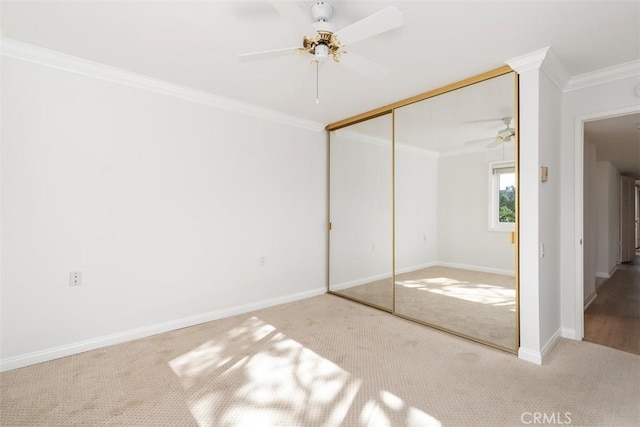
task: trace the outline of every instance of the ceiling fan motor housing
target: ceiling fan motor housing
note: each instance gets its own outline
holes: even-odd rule
[[[314,60],[321,62],[324,62],[330,54],[336,62],[339,61],[339,56],[345,52],[340,51],[341,46],[335,39],[332,32],[324,31],[319,31],[316,37],[312,37],[310,38],[305,36],[303,40],[303,49],[315,56]]]
[[[328,21],[332,14],[333,10],[332,6],[326,2],[318,1],[311,7],[311,12],[314,22]]]

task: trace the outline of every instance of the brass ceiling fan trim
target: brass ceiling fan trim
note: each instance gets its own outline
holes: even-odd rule
[[[322,30],[317,32],[317,36],[313,37],[303,36],[303,47],[299,49],[301,53],[308,53],[315,56],[317,45],[323,45],[327,46],[329,56],[330,54],[335,62],[339,62],[339,59],[342,54],[346,54],[347,52],[341,49],[345,46],[340,43],[335,35],[329,31]]]

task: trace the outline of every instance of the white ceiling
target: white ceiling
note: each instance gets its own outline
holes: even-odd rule
[[[640,179],[640,113],[593,121],[585,123],[584,129],[585,137],[585,141],[589,141],[596,146],[596,159],[600,161],[610,161],[622,174],[635,177]]]
[[[395,112],[395,122],[396,142],[419,147],[437,153],[455,152],[482,149],[494,141],[499,130],[506,127],[502,119],[507,118],[513,120],[515,105],[515,85],[514,72],[504,75],[399,108]]]
[[[371,80],[333,63],[322,64],[320,72],[320,105],[315,103],[315,67],[305,58],[295,54],[256,61],[239,61],[236,56],[241,53],[299,45],[303,36],[265,1],[38,1],[5,1],[1,4],[3,36],[194,88],[244,101],[302,118],[326,124],[499,67],[507,60],[547,46],[552,47],[572,76],[640,58],[640,1],[334,1],[333,24],[341,28],[389,5],[396,6],[404,12],[404,26],[354,45],[352,51],[389,67],[392,72],[382,81]],[[313,2],[300,0],[301,7],[306,11]]]
[[[392,119],[390,114],[354,124],[336,131],[348,135],[353,135],[369,142],[391,144],[391,135],[394,131],[396,145],[410,146],[428,151],[435,155],[485,151],[489,148],[503,148],[494,144],[498,131],[505,128],[504,117],[511,121],[514,117],[515,99],[515,87],[514,72],[504,75],[395,109],[395,125],[392,127]],[[512,150],[512,139],[506,145]]]

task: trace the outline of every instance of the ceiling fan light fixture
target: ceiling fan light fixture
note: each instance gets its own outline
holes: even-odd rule
[[[257,57],[279,52],[292,51],[313,56],[310,63],[315,63],[317,67],[320,62],[326,62],[329,57],[347,68],[376,79],[381,79],[389,72],[388,68],[353,53],[347,56],[345,48],[355,43],[399,27],[403,24],[403,13],[395,7],[390,6],[338,30],[330,21],[334,8],[326,1],[314,1],[311,7],[312,24],[315,34],[309,36],[303,35],[302,47],[293,47],[281,49],[275,49],[238,55],[240,58]],[[308,23],[299,6],[308,2],[271,0],[273,7],[283,16],[305,32],[308,27]]]
[[[319,44],[315,47],[315,51],[314,56],[315,61],[322,63],[326,61],[328,59],[329,55],[329,47],[325,44]]]
[[[514,134],[513,130],[509,128],[508,129],[504,129],[498,132],[498,139],[502,140],[503,141],[509,141]]]

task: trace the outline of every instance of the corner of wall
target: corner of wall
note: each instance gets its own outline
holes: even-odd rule
[[[528,349],[521,347],[518,351],[518,357],[522,360],[538,365],[542,365],[542,357],[540,352],[535,350]]]
[[[518,352],[518,357],[523,360],[539,365],[542,365],[549,356],[558,343],[565,332],[566,332],[568,335],[569,331],[564,331],[559,328],[549,339],[542,347],[542,350],[538,351],[521,347]]]

